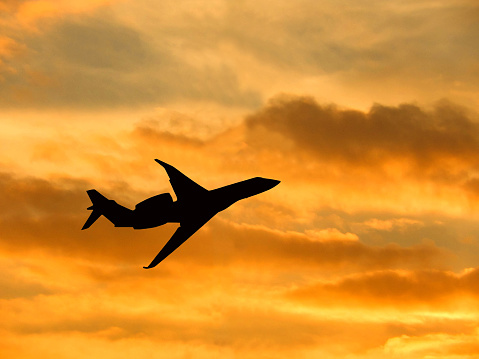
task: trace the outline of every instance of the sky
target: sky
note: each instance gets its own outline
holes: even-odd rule
[[[348,0],[236,0],[1,0],[0,5],[0,333],[0,357],[21,359],[138,358],[293,358],[356,359],[403,358],[467,359],[479,357],[479,132],[479,5],[473,0]],[[240,202],[220,213],[156,268],[144,270],[177,228],[176,223],[145,230],[115,227],[102,216],[89,230],[81,231],[91,204],[85,191],[93,189],[129,208],[157,193],[173,193],[167,174],[153,159],[168,162],[206,188],[212,189],[256,176],[281,180],[276,188]]]

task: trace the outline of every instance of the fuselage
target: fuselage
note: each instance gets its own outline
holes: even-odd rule
[[[207,217],[211,218],[219,212],[224,210],[236,202],[242,199],[247,198],[268,190],[277,185],[280,181],[256,177],[199,194],[195,196],[174,201],[169,193],[160,194],[149,198],[137,204],[132,212],[131,222],[121,226],[132,227],[135,229],[141,229],[157,227],[167,223],[181,223],[185,221],[193,221]]]

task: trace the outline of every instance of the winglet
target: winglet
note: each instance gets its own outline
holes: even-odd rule
[[[155,161],[164,167],[166,166],[170,166],[168,164],[164,162],[159,160],[160,159],[155,159]]]
[[[166,171],[170,178],[173,176],[175,177],[178,173],[179,174],[186,177],[186,176],[174,167],[165,162],[162,161],[158,159],[155,159],[155,161],[163,167]]]

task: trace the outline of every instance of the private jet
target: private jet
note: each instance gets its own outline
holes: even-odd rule
[[[88,190],[87,193],[92,203],[87,209],[92,212],[81,230],[89,228],[101,215],[105,217],[117,227],[131,227],[138,230],[143,229],[157,227],[167,223],[179,223],[179,227],[158,254],[148,266],[142,268],[149,269],[155,267],[174,251],[218,213],[228,208],[237,201],[253,196],[271,189],[281,182],[277,180],[256,177],[212,190],[208,190],[196,183],[174,167],[162,161],[155,159],[166,171],[169,177],[171,185],[176,196],[176,202],[169,193],[163,193],[147,199],[137,204],[133,210],[120,205],[113,200],[107,198],[94,189]]]

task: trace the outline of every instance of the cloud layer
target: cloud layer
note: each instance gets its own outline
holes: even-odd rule
[[[479,231],[477,216],[479,192],[478,149],[477,5],[468,0],[403,2],[369,0],[359,3],[340,1],[213,1],[11,0],[0,3],[0,270],[0,358],[129,358],[133,357],[382,359],[387,358],[477,358]],[[143,231],[115,227],[102,217],[87,231],[81,231],[90,203],[85,191],[94,188],[128,208],[156,193],[172,192],[166,173],[153,159],[164,159],[210,190],[255,176],[281,180],[279,187],[238,203],[218,215],[154,270],[143,270],[177,228],[174,224]]]
[[[3,173],[0,177],[1,215],[0,262],[5,274],[2,284],[2,355],[49,356],[72,358],[85,345],[90,356],[120,357],[126,353],[150,356],[159,345],[162,353],[172,357],[257,356],[283,357],[285,353],[306,357],[349,358],[419,357],[432,353],[446,358],[457,353],[457,345],[465,345],[468,355],[474,355],[477,315],[476,228],[467,216],[457,217],[457,208],[467,214],[472,197],[470,179],[476,165],[477,128],[470,114],[453,105],[444,103],[429,111],[412,104],[395,107],[377,105],[367,112],[347,110],[331,105],[321,105],[311,98],[281,96],[228,130],[198,137],[193,119],[188,126],[161,126],[162,116],[138,121],[131,129],[102,133],[102,127],[84,137],[73,127],[57,131],[53,141],[48,127],[38,127],[35,133],[16,133],[30,140],[23,148],[26,167],[10,167],[4,155]],[[108,197],[132,208],[134,204],[158,192],[171,191],[165,172],[152,161],[155,156],[170,162],[209,189],[257,175],[283,180],[275,190],[239,203],[216,217],[155,270],[145,271],[140,267],[149,262],[175,230],[174,225],[143,231],[115,228],[103,217],[86,231],[79,230],[88,215],[86,190],[94,187]],[[430,189],[430,202],[404,212],[419,190]],[[463,194],[461,199],[433,197],[442,190]],[[388,190],[401,181],[391,199],[385,198],[379,186]],[[457,207],[437,206],[445,198]],[[448,167],[438,170],[439,163],[448,163]]]
[[[206,6],[201,0],[182,4],[142,0],[134,3],[102,0],[53,2],[45,1],[11,1],[3,5],[5,14],[0,24],[4,34],[0,42],[1,70],[3,81],[0,105],[4,108],[73,108],[88,109],[164,105],[181,102],[199,103],[210,102],[225,107],[238,107],[250,110],[278,92],[308,93],[327,101],[341,100],[345,105],[366,108],[374,102],[393,103],[414,101],[429,102],[445,97],[466,105],[475,106],[478,89],[475,73],[478,54],[473,43],[478,31],[476,18],[477,6],[468,1],[461,1],[453,6],[445,1],[437,3],[421,2],[416,5],[395,2],[387,5],[371,0],[360,6],[330,1],[315,4],[303,0],[296,7],[284,1],[276,3],[244,1],[240,5],[218,0]]]

